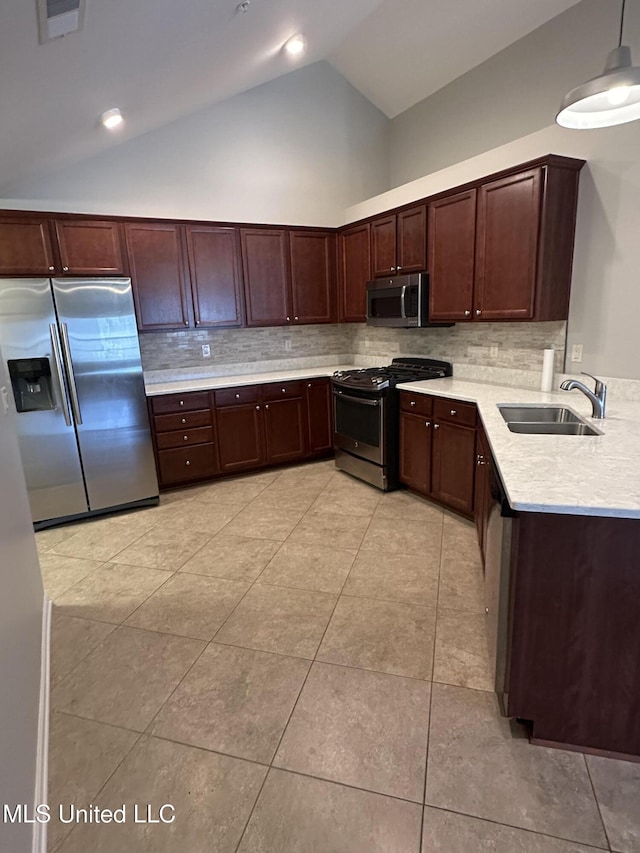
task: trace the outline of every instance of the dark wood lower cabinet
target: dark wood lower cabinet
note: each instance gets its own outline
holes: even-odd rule
[[[215,423],[210,392],[192,392],[184,394],[171,394],[154,397],[149,399],[149,411],[157,463],[159,486],[163,488],[209,479],[217,475],[219,470],[216,448]]]
[[[479,546],[484,561],[484,554],[486,531],[491,500],[490,477],[490,470],[493,462],[488,441],[481,423],[478,427],[476,443],[476,471],[474,493],[474,514]]]
[[[330,453],[333,448],[333,424],[331,384],[329,380],[324,378],[311,380],[306,383],[306,400],[308,424],[307,443],[307,454],[312,457]]]
[[[218,469],[214,444],[208,443],[191,447],[165,450],[159,450],[157,455],[160,487],[166,487],[181,485],[213,477],[218,473]]]
[[[443,421],[433,423],[432,474],[432,497],[468,516],[472,516],[474,503],[475,452],[475,429]]]
[[[301,396],[297,398],[282,399],[265,403],[264,408],[264,421],[266,444],[266,456],[269,463],[277,464],[302,459],[305,455],[305,421],[304,402]]]
[[[507,715],[531,720],[534,741],[640,757],[640,620],[637,615],[640,598],[640,521],[632,519],[522,512],[514,519],[511,570],[510,642],[507,669]]]
[[[218,408],[216,412],[220,469],[223,474],[259,467],[266,463],[266,458],[261,405],[250,403]]]
[[[430,494],[431,474],[431,418],[419,415],[402,412],[400,416],[400,446],[399,475],[400,481],[413,490],[425,495]]]

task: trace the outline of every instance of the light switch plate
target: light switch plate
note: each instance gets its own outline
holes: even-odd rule
[[[206,358],[211,357],[211,349],[209,344],[203,344],[202,347],[202,356]]]
[[[577,363],[581,363],[583,358],[583,344],[573,344],[571,350],[571,362]]]
[[[490,348],[489,354],[490,358],[497,358],[499,349],[498,345],[492,345]]]

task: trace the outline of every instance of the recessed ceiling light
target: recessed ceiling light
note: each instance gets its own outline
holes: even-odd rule
[[[114,129],[122,124],[124,120],[119,108],[111,108],[100,115],[100,120],[104,127],[110,129]]]
[[[305,51],[307,44],[306,38],[301,34],[296,34],[288,39],[284,46],[285,51],[292,56],[297,56],[301,54]]]

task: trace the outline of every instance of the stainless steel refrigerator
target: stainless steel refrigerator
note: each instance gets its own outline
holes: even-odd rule
[[[0,343],[9,374],[17,415],[20,449],[34,524],[41,527],[58,520],[103,512],[111,508],[157,503],[158,492],[130,279],[103,278],[69,279],[0,279]]]

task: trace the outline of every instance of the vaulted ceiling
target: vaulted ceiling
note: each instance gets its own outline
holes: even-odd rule
[[[578,1],[574,0],[318,0],[251,0],[246,14],[238,9],[238,0],[86,0],[84,30],[42,45],[38,43],[36,0],[2,0],[0,15],[0,185],[69,164],[286,73],[301,65],[327,59],[390,119]],[[99,114],[116,105],[126,114],[126,125],[116,134],[108,134],[98,123]],[[287,37],[302,31],[308,39],[308,52],[295,64],[281,49]]]

